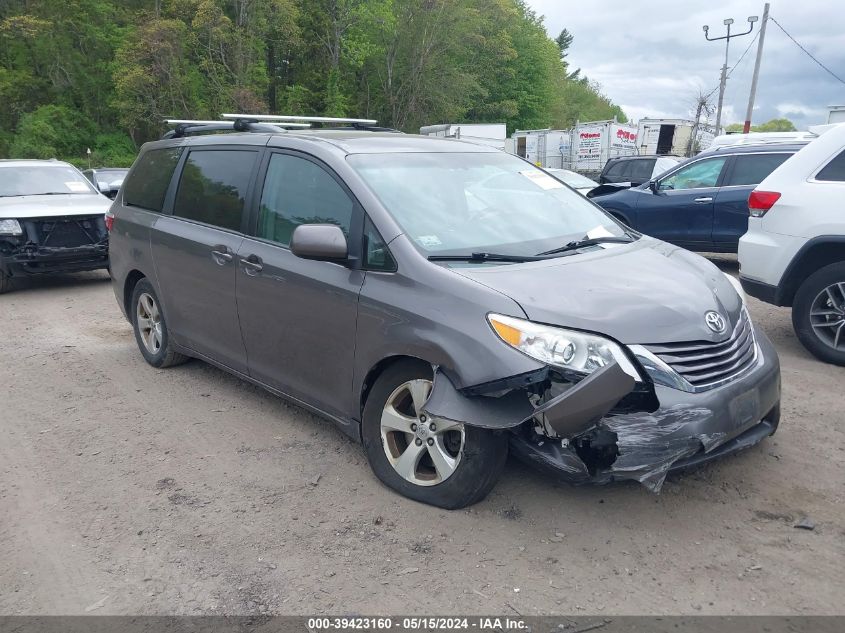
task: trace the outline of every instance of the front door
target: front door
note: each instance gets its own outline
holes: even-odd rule
[[[699,160],[684,166],[657,182],[657,192],[640,200],[638,207],[638,218],[637,229],[648,235],[694,250],[705,250],[710,247],[712,239],[714,204],[720,180],[727,158],[722,156]]]
[[[246,198],[257,167],[258,150],[199,149],[190,151],[184,163],[171,215],[161,215],[154,224],[151,233],[151,245],[157,273],[157,280],[169,327],[175,341],[201,354],[242,373],[247,371],[245,352],[240,330],[235,300],[236,270],[236,255],[243,241],[244,212]]]
[[[246,237],[237,254],[238,275],[237,292],[238,308],[251,376],[289,395],[338,417],[346,417],[352,409],[352,383],[358,298],[365,272],[337,263],[301,259],[289,251],[290,238],[297,225],[308,223],[333,223],[341,227],[347,235],[360,234],[360,213],[356,202],[335,177],[322,164],[303,155],[279,152],[270,155],[262,188],[254,237]]]

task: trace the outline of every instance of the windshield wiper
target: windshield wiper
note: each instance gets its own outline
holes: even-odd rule
[[[539,253],[537,257],[559,254],[605,243],[630,243],[635,241],[629,237],[621,237],[603,236],[605,237],[588,238],[570,242],[562,247]]]
[[[430,261],[458,261],[481,262],[491,261],[492,262],[513,262],[515,263],[540,260],[545,258],[538,256],[528,256],[512,255],[482,252],[475,252],[470,254],[448,255],[433,255],[426,258]]]

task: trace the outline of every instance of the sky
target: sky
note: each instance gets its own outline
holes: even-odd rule
[[[699,2],[687,0],[594,0],[577,2],[573,0],[525,0],[544,20],[550,36],[555,38],[565,27],[575,36],[567,60],[571,69],[580,68],[583,74],[600,83],[604,93],[633,120],[641,118],[689,118],[694,111],[695,100],[700,91],[706,94],[718,86],[725,53],[725,41],[708,42],[701,26],[710,25],[710,37],[725,35],[724,18],[733,18],[732,33],[748,30],[747,16],[762,16],[764,2],[742,0]],[[768,22],[758,88],[752,120],[755,124],[782,117],[790,118],[800,130],[826,121],[828,105],[845,105],[845,85],[826,72],[789,40],[773,21]],[[845,81],[845,11],[841,0],[771,0],[770,13],[801,45]],[[730,75],[724,99],[722,125],[741,122],[745,119],[757,45],[756,41]],[[731,39],[728,68],[734,66],[759,30],[759,20],[751,34]],[[711,100],[715,106],[719,95],[716,89]]]

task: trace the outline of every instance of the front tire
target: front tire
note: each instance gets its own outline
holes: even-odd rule
[[[363,441],[368,460],[375,474],[384,484],[408,498],[446,509],[455,509],[469,506],[483,499],[494,486],[504,467],[507,455],[508,435],[439,419],[424,419],[420,412],[431,390],[432,368],[428,363],[408,359],[391,365],[377,379],[370,392],[363,411],[362,431]]]
[[[12,286],[11,278],[2,270],[0,270],[0,294],[3,294],[11,290]]]
[[[146,279],[140,279],[134,287],[131,302],[131,310],[132,322],[136,340],[140,351],[147,363],[158,368],[165,368],[186,362],[189,358],[174,350],[170,341],[169,333],[159,299],[151,283]]]
[[[792,313],[793,326],[797,336],[803,345],[820,360],[845,367],[845,262],[840,262],[822,268],[811,275],[800,285],[793,302]]]

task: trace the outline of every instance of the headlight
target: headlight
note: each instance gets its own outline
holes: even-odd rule
[[[601,336],[538,324],[526,320],[495,314],[488,314],[488,320],[494,331],[503,341],[532,358],[544,363],[583,374],[588,374],[614,361],[628,374],[638,381],[642,381],[640,374],[619,345],[608,339]]]
[[[741,300],[743,305],[745,305],[747,297],[741,284],[738,279],[727,273],[723,273],[728,280],[736,291],[739,296]]]
[[[22,229],[18,220],[14,219],[0,219],[0,235],[11,235],[13,236],[22,235]]]

